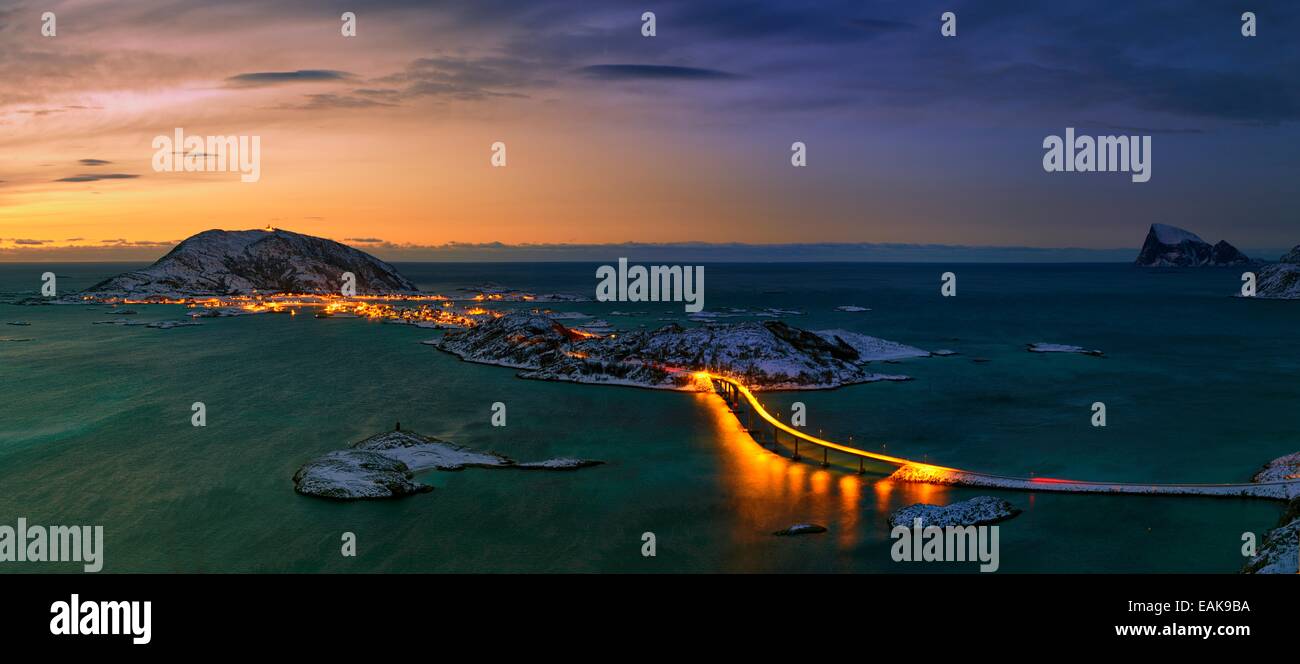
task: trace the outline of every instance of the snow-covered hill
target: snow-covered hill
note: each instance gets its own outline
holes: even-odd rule
[[[93,286],[86,292],[93,295],[162,296],[227,295],[263,293],[338,293],[343,285],[343,273],[355,274],[357,294],[385,294],[416,291],[417,287],[390,265],[366,253],[331,240],[277,229],[237,231],[208,230],[187,238],[152,265],[142,270],[121,274]]]

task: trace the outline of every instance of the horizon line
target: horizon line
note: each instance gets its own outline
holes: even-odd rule
[[[606,262],[620,258],[641,262],[786,263],[1114,263],[1133,263],[1141,249],[1135,247],[1096,248],[882,242],[831,242],[763,243],[686,241],[668,242],[570,243],[522,243],[518,244],[449,242],[437,245],[402,244],[376,239],[360,242],[347,238],[335,241],[389,262],[441,262],[450,263],[505,262],[527,263]],[[74,263],[152,263],[179,245],[179,241],[100,245],[13,246],[0,249],[0,263],[17,264],[49,262]],[[1242,251],[1255,260],[1268,261],[1289,251],[1285,248],[1246,248]]]

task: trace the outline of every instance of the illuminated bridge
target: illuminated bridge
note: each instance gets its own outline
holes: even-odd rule
[[[785,424],[768,412],[749,388],[734,379],[706,372],[697,372],[693,375],[698,383],[708,382],[755,441],[764,445],[764,432],[770,427],[773,447],[779,445],[782,432],[792,439],[795,460],[801,459],[801,445],[805,450],[810,445],[821,452],[823,466],[829,464],[831,452],[857,458],[859,472],[865,472],[867,462],[876,462],[898,467],[890,477],[894,480],[952,485],[989,487],[1003,489],[1053,492],[1242,497],[1288,500],[1300,495],[1300,479],[1275,482],[1220,484],[1146,484],[1082,481],[1040,477],[1022,478],[997,475],[935,465],[861,449],[813,436]]]

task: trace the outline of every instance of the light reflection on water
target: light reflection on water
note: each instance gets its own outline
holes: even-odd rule
[[[827,526],[839,550],[846,553],[857,550],[864,542],[864,535],[878,524],[875,540],[888,535],[885,523],[889,514],[900,507],[920,502],[944,504],[948,501],[949,488],[938,485],[894,482],[872,465],[868,474],[858,474],[856,467],[840,466],[832,457],[830,467],[821,468],[819,454],[796,461],[756,442],[727,407],[722,399],[711,393],[695,393],[693,397],[698,407],[710,415],[711,435],[718,443],[721,489],[728,498],[734,515],[733,534],[739,540],[745,540],[757,532],[770,532],[790,524],[774,525],[772,514],[788,511],[772,508],[774,503],[786,507],[797,505],[804,520]],[[872,492],[871,502],[864,504],[864,491]]]

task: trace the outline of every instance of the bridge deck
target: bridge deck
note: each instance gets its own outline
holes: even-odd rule
[[[739,418],[741,409],[747,407],[774,428],[773,433],[783,431],[795,438],[822,448],[900,467],[890,478],[902,481],[1034,491],[1159,495],[1188,495],[1234,497],[1253,497],[1278,500],[1287,500],[1300,496],[1300,480],[1254,483],[1206,484],[1152,484],[1082,481],[1039,477],[1025,478],[1005,476],[946,467],[868,451],[816,437],[785,424],[770,414],[748,388],[736,380],[706,372],[696,372],[697,379],[710,381],[714,389],[732,408],[734,414]]]

